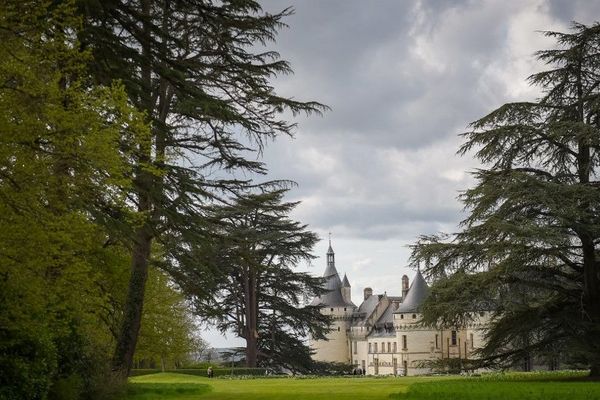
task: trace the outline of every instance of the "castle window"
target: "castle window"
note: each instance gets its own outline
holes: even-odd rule
[[[416,314],[412,314],[412,318],[415,319],[416,319]]]
[[[344,307],[344,311],[347,311],[347,309],[348,308]]]
[[[387,344],[387,352],[390,353],[391,351],[391,344],[389,341]]]
[[[451,331],[451,345],[455,346],[457,343],[457,331]]]
[[[485,315],[485,311],[484,313],[483,311],[479,313],[480,317],[484,317]]]
[[[400,319],[404,319],[404,314],[401,314],[400,317]]]
[[[439,349],[439,336],[437,333],[435,336],[435,348],[438,349]]]
[[[335,310],[332,308],[330,308],[330,311],[333,312]]]
[[[357,343],[355,340],[353,343],[353,354],[357,354]],[[358,363],[358,359],[356,362]]]
[[[393,352],[396,353],[397,351],[397,342],[394,341],[393,344]]]
[[[402,342],[403,350],[407,350],[407,337],[406,335],[402,335]]]
[[[375,342],[374,345],[374,353],[377,353],[378,351],[378,343]]]
[[[371,353],[372,353],[372,343],[369,343],[368,346],[368,352]]]
[[[470,341],[471,349],[474,349],[474,336],[472,332],[470,335]]]
[[[338,329],[338,333],[340,331],[340,327],[338,325],[337,331]]]

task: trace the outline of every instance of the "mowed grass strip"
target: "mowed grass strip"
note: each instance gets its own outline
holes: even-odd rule
[[[511,376],[501,375],[497,377],[473,378],[443,377],[337,378],[296,379],[292,378],[268,379],[212,379],[168,372],[131,378],[127,400],[194,400],[312,400],[385,399],[411,400],[426,399],[436,400],[453,399],[469,400],[474,399],[520,399],[600,400],[600,382],[576,381],[565,375],[556,376],[556,380],[552,380],[552,375],[539,376],[522,374]]]
[[[320,400],[389,399],[391,394],[396,394],[406,391],[411,383],[418,381],[423,381],[424,378],[362,378],[357,379],[349,378],[326,378],[304,379],[285,378],[257,379],[211,379],[189,375],[168,373],[161,373],[130,378],[130,386],[143,385],[170,385],[194,384],[209,385],[210,389],[193,398],[205,400],[299,400],[303,399]],[[138,397],[127,397],[128,400],[154,399],[141,397],[142,392],[136,391]],[[167,399],[187,400],[187,397],[163,397]],[[427,378],[433,380],[438,378]]]
[[[163,373],[141,376],[143,377],[130,378],[130,382],[127,387],[125,399],[130,400],[188,400],[197,399],[203,394],[208,392],[213,389],[207,382],[203,382],[199,379],[190,379],[190,375],[176,374],[169,374]]]

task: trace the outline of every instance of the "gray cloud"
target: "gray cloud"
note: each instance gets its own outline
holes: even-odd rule
[[[279,93],[301,99],[319,100],[333,107],[323,118],[298,118],[299,128],[295,140],[279,139],[266,148],[264,157],[270,171],[268,178],[293,179],[300,185],[290,193],[291,199],[303,201],[294,215],[324,237],[332,230],[339,271],[348,272],[356,302],[365,284],[372,286],[376,292],[398,293],[402,273],[414,274],[406,268],[410,245],[420,234],[457,230],[457,223],[465,217],[457,198],[458,192],[474,183],[466,172],[479,166],[471,157],[458,158],[455,154],[461,142],[457,135],[471,122],[506,102],[535,98],[539,92],[526,84],[525,77],[543,68],[532,55],[534,51],[552,46],[552,40],[539,35],[538,30],[566,30],[573,19],[590,24],[600,13],[600,1],[572,0],[514,0],[408,1],[384,0],[373,2],[355,0],[299,1],[291,3],[297,12],[286,21],[291,27],[282,31],[273,47],[292,63],[295,74],[277,79],[274,83]],[[277,11],[288,4],[279,0],[264,1],[266,10]],[[321,275],[324,266],[321,258],[309,270]],[[325,254],[327,243],[321,242],[315,250],[317,255]]]

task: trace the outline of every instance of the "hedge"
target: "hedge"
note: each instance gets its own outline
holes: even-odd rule
[[[215,377],[222,376],[228,376],[232,375],[237,376],[255,376],[266,375],[267,369],[265,368],[241,368],[218,368],[213,368],[213,374]],[[169,369],[164,372],[177,373],[200,376],[207,377],[207,369],[191,368],[187,368],[183,369]],[[136,376],[152,374],[160,372],[162,371],[159,369],[132,369],[130,375],[131,376]]]

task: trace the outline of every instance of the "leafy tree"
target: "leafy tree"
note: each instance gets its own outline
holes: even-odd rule
[[[557,40],[557,48],[537,52],[538,58],[549,65],[550,69],[530,76],[530,83],[540,87],[543,94],[538,101],[506,104],[472,124],[460,153],[477,149],[476,155],[486,167],[473,173],[478,183],[461,196],[471,215],[463,222],[463,230],[455,235],[423,236],[413,249],[413,263],[425,262],[427,273],[437,280],[424,307],[425,321],[432,324],[457,325],[468,322],[473,311],[493,310],[486,344],[480,353],[485,360],[513,363],[550,350],[560,352],[588,365],[592,376],[600,377],[600,265],[598,257],[600,196],[598,176],[600,159],[600,24],[588,26],[574,23],[570,33],[548,32],[544,34]]]
[[[310,351],[304,340],[309,335],[322,338],[329,328],[329,318],[321,314],[318,307],[301,306],[303,295],[309,298],[323,293],[322,280],[294,270],[298,262],[312,260],[311,250],[318,239],[315,234],[307,230],[306,226],[289,218],[289,214],[298,203],[283,202],[284,189],[253,194],[237,199],[230,205],[212,207],[208,218],[212,226],[206,228],[210,237],[194,250],[196,267],[175,267],[171,272],[186,293],[192,297],[196,313],[214,322],[221,331],[233,331],[246,340],[246,363],[248,367],[264,366],[285,367],[294,370],[308,370],[311,366]],[[205,274],[205,269],[212,269],[215,273]]]
[[[124,205],[120,193],[112,188],[128,185],[127,156],[121,147],[122,129],[126,128],[132,135],[144,132],[141,116],[128,105],[125,93],[118,85],[107,87],[91,85],[86,79],[85,67],[89,60],[89,53],[82,51],[73,33],[81,25],[72,3],[59,4],[42,1],[5,1],[0,9],[0,165],[0,397],[10,399],[64,398],[86,392],[90,394],[102,386],[98,384],[110,337],[94,312],[103,305],[103,296],[95,284],[98,269],[112,256],[112,249],[104,246],[108,234],[92,219],[98,199],[116,209]]]
[[[131,276],[123,322],[114,357],[114,367],[125,375],[130,368],[140,327],[145,287],[152,243],[167,233],[193,242],[202,239],[196,231],[202,226],[202,206],[217,194],[234,191],[247,184],[219,171],[243,170],[263,173],[264,165],[247,157],[261,148],[266,139],[293,133],[294,124],[283,119],[282,112],[320,112],[325,107],[315,102],[300,102],[277,95],[268,80],[274,76],[291,72],[290,66],[273,51],[261,51],[261,46],[273,40],[289,10],[274,14],[264,13],[257,2],[250,0],[214,2],[207,0],[167,1],[145,0],[99,2],[91,0],[80,0],[80,9],[85,18],[85,28],[79,34],[83,46],[92,50],[94,75],[99,83],[108,84],[118,79],[124,84],[131,102],[145,114],[152,128],[151,139],[135,147],[135,155],[131,160],[135,168],[130,198],[144,218],[136,226],[130,241],[132,252]],[[194,263],[188,255],[179,253],[168,253],[174,264]]]
[[[198,334],[199,329],[190,310],[181,293],[175,289],[165,273],[152,267],[149,272],[148,284],[146,290],[146,298],[142,320],[142,324],[135,356],[137,360],[151,361],[159,363],[163,371],[169,366],[174,367],[180,365],[185,361],[189,360],[192,354],[202,351],[206,346]]]

